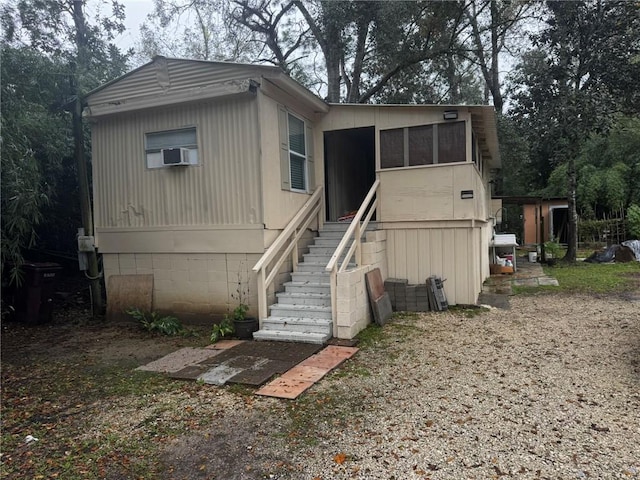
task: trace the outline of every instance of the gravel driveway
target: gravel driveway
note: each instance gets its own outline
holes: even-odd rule
[[[467,318],[461,313],[423,314],[397,320],[385,327],[382,339],[375,346],[357,355],[349,364],[314,387],[301,405],[282,407],[282,402],[269,404],[274,414],[281,408],[281,428],[294,428],[289,438],[265,448],[279,449],[277,454],[288,459],[288,471],[277,471],[270,478],[313,479],[468,479],[511,478],[527,479],[640,478],[640,302],[636,299],[556,295],[513,297],[510,310],[494,310]]]

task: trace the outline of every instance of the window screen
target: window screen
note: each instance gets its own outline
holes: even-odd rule
[[[465,121],[444,123],[438,125],[438,163],[446,163],[465,162],[466,160]]]
[[[409,166],[433,164],[433,126],[430,125],[414,127],[409,128]]]
[[[385,168],[404,167],[404,129],[400,128],[401,129],[381,130],[380,133],[380,152],[381,168]]]

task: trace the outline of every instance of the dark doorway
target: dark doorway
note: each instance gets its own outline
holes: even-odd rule
[[[370,127],[324,132],[325,170],[325,185],[327,221],[337,221],[339,217],[358,209],[375,180],[375,127]]]
[[[554,240],[562,244],[568,244],[568,207],[557,207],[555,208],[551,208],[552,226],[552,232]]]

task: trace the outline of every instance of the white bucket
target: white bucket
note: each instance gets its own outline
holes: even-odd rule
[[[528,259],[530,263],[536,263],[537,261],[537,252],[528,252]]]

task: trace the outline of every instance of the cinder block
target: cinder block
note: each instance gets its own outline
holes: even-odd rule
[[[188,273],[188,277],[190,282],[201,282],[205,284],[209,282],[209,273],[205,270],[189,270]]]
[[[367,231],[365,237],[367,242],[376,242],[385,241],[386,239],[386,231],[384,230],[376,230],[374,231]]]
[[[387,278],[385,281],[385,285],[387,284],[392,285],[390,284],[404,286],[408,284],[408,280],[407,279]]]
[[[179,270],[172,270],[170,274],[170,277],[172,281],[177,282],[188,282],[189,278],[189,272],[186,270],[177,269]]]
[[[418,301],[416,305],[417,309],[417,311],[421,312],[425,312],[429,311],[429,303],[426,299],[425,301]]]
[[[211,280],[208,284],[208,292],[213,295],[218,295],[225,298],[225,302],[229,300],[227,298],[228,296],[228,286],[227,282],[223,281],[217,281],[211,282]]]
[[[188,257],[185,255],[176,255],[171,257],[171,269],[174,270],[188,270]]]
[[[372,255],[377,252],[376,251],[376,247],[375,243],[367,242],[366,242],[362,244],[361,250],[363,257],[366,255]]]
[[[152,254],[135,254],[135,259],[136,267],[140,272],[140,269],[147,269],[149,270],[153,268]]]
[[[118,254],[118,261],[121,271],[125,269],[131,269],[135,270],[136,266],[135,258],[135,254]]]
[[[416,295],[416,286],[414,285],[407,285],[405,289],[406,299],[407,297],[407,302],[411,302],[415,303]]]
[[[154,269],[171,270],[171,257],[167,254],[157,254],[153,253],[152,256],[152,265]]]
[[[208,269],[208,262],[205,260],[197,260],[199,259],[188,258],[187,261],[187,269],[190,271],[199,271],[206,272]]]

